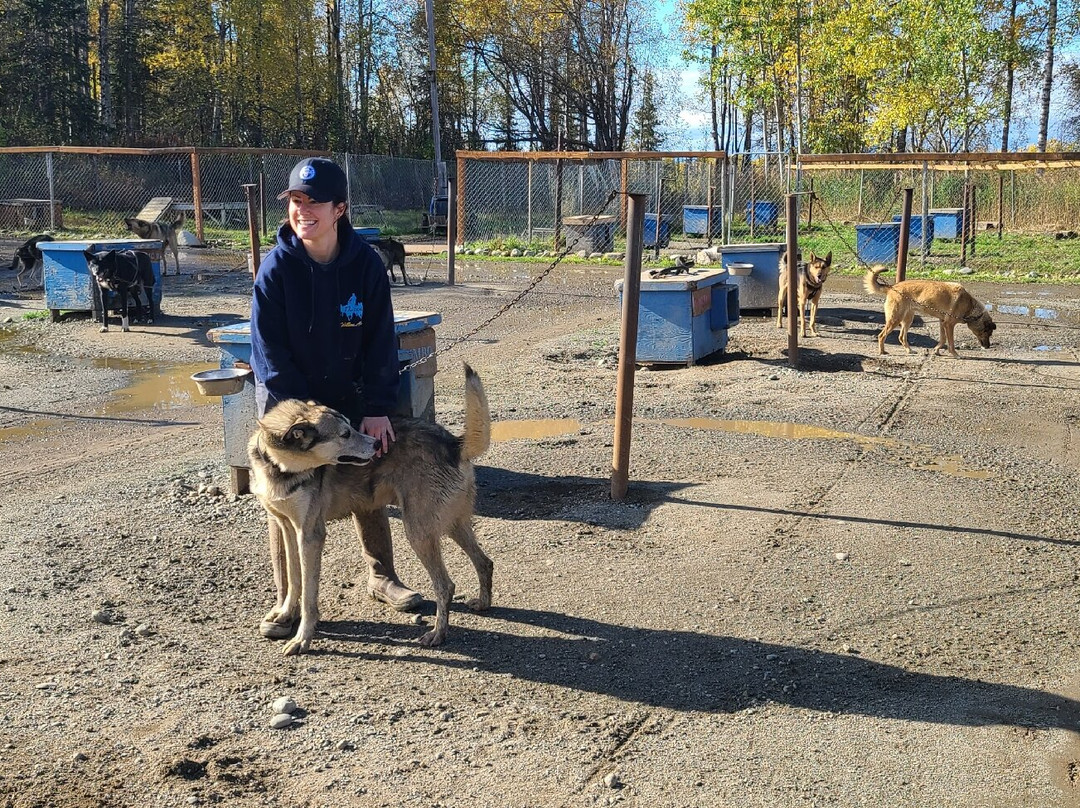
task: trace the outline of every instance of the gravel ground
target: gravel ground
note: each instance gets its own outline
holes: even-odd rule
[[[311,654],[288,659],[256,629],[273,596],[263,519],[254,498],[230,493],[219,400],[200,398],[186,377],[219,361],[206,330],[248,317],[250,281],[234,256],[190,250],[180,257],[187,274],[167,277],[160,322],[102,334],[84,316],[48,323],[40,295],[14,293],[12,272],[0,276],[0,806],[769,806],[1067,806],[1080,804],[1077,464],[1079,288],[971,286],[982,301],[1009,307],[987,352],[961,327],[961,361],[928,355],[937,324],[913,328],[914,355],[876,356],[881,300],[862,295],[857,278],[834,275],[824,291],[821,337],[803,341],[800,369],[786,363],[786,335],[765,318],[742,319],[723,358],[687,369],[638,371],[629,494],[621,503],[609,499],[618,329],[612,267],[562,267],[496,322],[439,358],[436,405],[439,420],[455,431],[462,425],[462,359],[482,374],[501,435],[478,466],[477,534],[496,566],[493,610],[478,616],[457,604],[446,645],[424,650],[415,641],[427,628],[367,598],[364,566],[348,524],[332,524],[322,573],[322,620]],[[523,288],[537,267],[460,264],[453,288],[434,259],[410,259],[423,284],[393,290],[397,308],[441,311],[440,345],[468,332]],[[393,519],[401,576],[422,590],[429,583]],[[464,599],[476,582],[462,554],[450,547],[446,560]]]

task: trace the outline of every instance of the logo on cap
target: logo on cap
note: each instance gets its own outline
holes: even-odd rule
[[[300,179],[305,181],[310,180],[315,177],[315,170],[313,166],[309,165],[305,165],[305,166],[301,168],[299,175]]]

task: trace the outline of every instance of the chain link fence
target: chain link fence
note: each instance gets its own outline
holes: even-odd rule
[[[247,198],[244,185],[252,185],[261,234],[271,236],[287,213],[285,203],[276,199],[296,161],[315,152],[226,149],[201,150],[17,149],[0,149],[0,236],[16,237],[45,232],[72,239],[130,236],[124,219],[137,216],[152,199],[168,198],[158,218],[165,220],[184,214],[187,228],[208,245],[240,250],[248,249]],[[434,177],[432,161],[367,155],[332,154],[349,176],[351,219],[356,226],[379,227],[387,236],[418,232],[432,196]]]
[[[695,153],[619,153],[605,154],[487,153],[465,152],[458,155],[458,244],[462,253],[548,255],[568,247],[579,254],[616,256],[626,248],[625,192],[646,194],[645,248],[691,250],[734,239],[777,240],[781,235],[781,203],[791,184],[790,158],[781,154],[727,155],[721,152]],[[612,191],[621,195],[605,204]]]
[[[897,263],[904,189],[911,189],[912,200],[907,262],[909,270],[944,270],[967,274],[979,273],[1007,279],[1031,279],[1050,274],[1077,274],[1080,270],[1080,167],[1064,164],[1059,167],[961,168],[927,166],[920,168],[893,169],[888,167],[802,170],[800,187],[814,192],[814,198],[804,197],[800,205],[800,247],[820,254],[833,250],[835,265],[850,266]]]

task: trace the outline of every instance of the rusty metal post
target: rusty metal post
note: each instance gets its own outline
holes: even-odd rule
[[[710,175],[709,180],[709,184],[707,188],[706,203],[706,225],[707,247],[712,247],[713,241],[713,199],[714,187],[711,181],[712,179]]]
[[[969,224],[969,199],[970,187],[966,182],[963,188],[960,228],[959,233],[961,241],[961,246],[960,267],[966,266],[967,260],[968,228]]]
[[[196,235],[200,241],[203,241],[204,235],[202,209],[201,189],[200,164],[198,152],[193,150],[191,154],[192,189],[193,203],[193,213],[196,223]]]
[[[913,198],[913,187],[905,187],[903,191],[903,198],[900,227],[898,238],[897,259],[896,282],[899,283],[905,279],[907,258],[909,244],[911,213]],[[925,239],[925,229],[921,238]]]
[[[258,181],[259,224],[258,229],[261,234],[266,234],[267,230],[266,223],[266,185],[265,162],[265,155],[261,155]]]
[[[999,241],[1002,239],[1004,216],[1004,173],[999,170],[998,175],[998,184],[997,237]]]
[[[456,269],[455,265],[457,232],[457,197],[455,191],[456,179],[455,175],[447,175],[448,190],[447,197],[448,202],[447,221],[447,248],[448,252],[447,263],[448,285],[453,286],[455,282],[455,275]]]
[[[786,194],[786,258],[788,333],[788,361],[790,366],[797,366],[799,362],[798,327],[800,316],[798,296],[798,241],[797,237],[798,219],[797,194]]]
[[[260,243],[257,221],[258,216],[256,190],[257,184],[242,184],[245,194],[247,205],[248,225],[253,278],[257,275],[258,269],[261,262]]]
[[[617,381],[611,486],[611,499],[621,501],[627,493],[633,410],[633,398],[637,340],[645,210],[648,202],[648,194],[630,193],[628,199],[627,246],[624,273],[619,360]]]

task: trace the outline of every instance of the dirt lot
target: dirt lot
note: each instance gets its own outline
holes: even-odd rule
[[[161,322],[103,334],[83,316],[56,323],[27,316],[44,302],[12,292],[13,272],[0,274],[0,806],[582,806],[1063,806],[1080,804],[1080,643],[1077,497],[1080,288],[972,286],[982,301],[1007,308],[988,352],[962,328],[962,362],[928,355],[937,326],[914,328],[914,355],[875,356],[881,301],[863,296],[854,277],[833,277],[825,289],[822,336],[804,341],[800,370],[786,364],[786,336],[763,318],[741,321],[722,360],[686,369],[638,372],[630,492],[623,503],[609,499],[618,321],[610,268],[562,268],[494,324],[439,359],[436,402],[439,420],[458,431],[462,416],[462,359],[481,373],[503,436],[480,461],[477,535],[495,562],[495,607],[485,616],[455,608],[447,645],[429,651],[415,643],[425,627],[368,599],[356,541],[345,524],[332,525],[322,579],[322,621],[311,655],[288,659],[256,629],[273,596],[261,512],[253,498],[229,494],[219,400],[199,398],[186,377],[219,361],[206,330],[248,317],[249,280],[234,257],[189,251],[180,257],[189,274],[167,277]],[[438,338],[444,345],[493,313],[526,283],[532,268],[461,266],[454,288],[431,260],[422,286],[394,289],[396,307],[442,312]],[[419,589],[428,584],[394,520],[400,571]],[[272,703],[285,696],[298,706],[292,727],[271,729]],[[463,599],[476,584],[459,551],[446,554]]]

